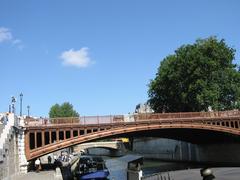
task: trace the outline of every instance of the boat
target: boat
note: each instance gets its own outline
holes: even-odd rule
[[[105,162],[101,157],[95,156],[89,156],[83,155],[85,156],[80,156],[79,160],[74,173],[77,180],[104,180],[108,179],[109,173],[109,172],[105,164]]]
[[[72,159],[71,157],[73,156],[66,150],[62,150],[64,151],[61,151],[61,153],[59,157],[54,160],[54,162],[55,166],[59,167],[63,167],[68,166]]]

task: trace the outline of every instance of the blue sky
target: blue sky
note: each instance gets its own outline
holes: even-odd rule
[[[39,1],[29,0],[24,1],[14,0],[0,0],[0,78],[1,82],[0,101],[0,112],[7,111],[11,95],[17,96],[17,110],[19,114],[19,94],[23,92],[23,114],[27,113],[27,105],[31,105],[30,114],[38,116],[48,116],[49,108],[56,103],[70,102],[81,115],[93,115],[126,114],[134,111],[136,104],[144,102],[148,99],[147,93],[149,81],[154,78],[161,60],[168,55],[173,53],[180,45],[192,43],[198,38],[206,38],[215,34],[219,39],[224,38],[229,45],[237,50],[235,63],[239,63],[240,39],[240,1],[236,0],[181,0],[149,0],[118,0],[84,0],[43,0]]]

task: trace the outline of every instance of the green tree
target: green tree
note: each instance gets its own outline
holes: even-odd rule
[[[223,39],[219,40],[215,37],[209,37],[211,38],[197,40],[193,45],[184,45],[177,49],[173,55],[170,55],[163,59],[158,69],[155,79],[151,80],[148,93],[149,95],[149,102],[152,108],[157,112],[174,112],[207,111],[209,106],[214,110],[230,110],[239,107],[240,99],[240,73],[236,66],[233,62],[236,50],[228,46]]]
[[[49,112],[49,116],[50,118],[63,117],[79,117],[79,114],[73,109],[73,105],[67,102],[64,102],[62,105],[56,104],[51,107]]]

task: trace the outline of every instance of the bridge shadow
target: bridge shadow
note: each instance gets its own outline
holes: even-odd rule
[[[57,166],[56,164],[41,164],[41,171],[55,170]],[[28,171],[36,171],[35,164],[34,166],[34,161],[29,161],[28,167]]]
[[[201,144],[222,143],[240,143],[240,136],[228,133],[214,131],[202,129],[187,129],[181,128],[183,129],[157,129],[149,131],[141,131],[129,133],[113,136],[111,137],[116,138],[122,136],[130,138],[148,137],[152,137],[165,138],[170,139],[183,141],[195,144]]]

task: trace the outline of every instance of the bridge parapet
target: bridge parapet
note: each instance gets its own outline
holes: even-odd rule
[[[124,122],[148,121],[151,120],[160,120],[164,121],[164,120],[177,122],[175,121],[179,120],[182,121],[187,119],[196,120],[201,119],[201,120],[209,118],[213,119],[216,118],[225,118],[229,117],[240,116],[240,110],[236,110],[232,111],[225,111],[203,112],[189,112],[167,113],[143,113],[139,114],[121,115],[96,116],[90,116],[70,117],[50,118],[30,119],[26,119],[26,122],[27,126],[45,125],[68,124],[79,124],[83,125],[100,124],[108,124]]]
[[[215,118],[223,117],[227,117],[238,116],[240,115],[240,111],[238,110],[234,110],[236,111],[222,111],[204,112],[187,112],[169,113],[152,113],[140,114],[134,115],[134,119],[137,120],[155,119],[174,119],[191,118],[212,118],[217,117]]]

